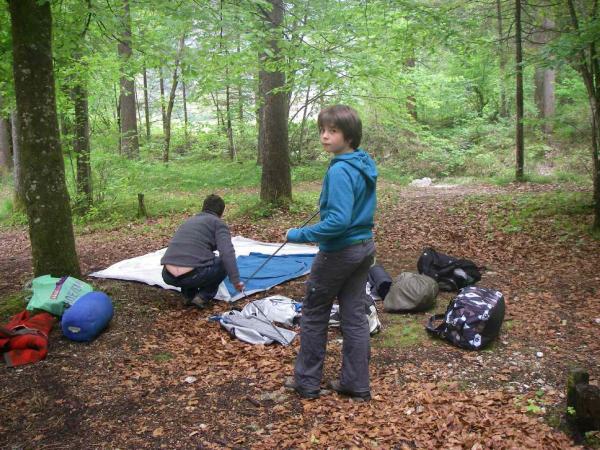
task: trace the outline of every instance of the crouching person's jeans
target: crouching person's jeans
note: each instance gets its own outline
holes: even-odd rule
[[[180,287],[183,295],[189,300],[194,298],[198,293],[204,300],[210,300],[214,298],[218,290],[219,285],[227,275],[223,264],[220,258],[216,257],[210,266],[200,268],[196,268],[178,277],[173,275],[164,267],[162,273],[163,280],[168,284],[173,286]]]
[[[372,239],[335,252],[319,252],[313,262],[307,285],[307,291],[302,307],[301,330],[301,347],[295,365],[295,380],[297,385],[306,390],[319,390],[326,351],[328,324],[333,301],[337,297],[340,305],[341,329],[343,334],[342,363],[340,382],[343,387],[354,392],[370,392],[369,375],[370,345],[369,327],[366,312],[366,293],[365,288],[369,269],[374,260],[375,247]]]

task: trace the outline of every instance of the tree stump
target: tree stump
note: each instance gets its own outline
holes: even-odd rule
[[[142,217],[147,218],[148,216],[144,201],[144,194],[142,193],[138,193],[138,217]]]
[[[567,416],[572,425],[581,433],[593,430],[600,430],[600,387],[589,384],[589,373],[582,369],[574,369],[569,375],[567,383],[567,400],[568,412]]]

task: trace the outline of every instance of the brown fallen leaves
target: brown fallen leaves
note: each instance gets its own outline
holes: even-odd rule
[[[486,212],[497,207],[494,195],[481,197],[476,203],[463,200],[462,193],[490,194],[490,189],[469,187],[451,192],[407,190],[381,192],[376,231],[378,259],[391,274],[416,270],[416,260],[422,248],[430,244],[443,252],[469,258],[488,268],[480,285],[501,289],[508,301],[507,316],[500,339],[491,350],[472,354],[428,338],[414,346],[372,349],[371,373],[373,401],[360,404],[332,393],[314,401],[302,400],[282,387],[283,379],[292,373],[297,341],[292,347],[247,345],[229,337],[217,324],[206,321],[207,316],[230,308],[222,303],[210,312],[183,308],[177,294],[133,283],[98,282],[115,299],[116,311],[110,329],[88,346],[68,342],[54,331],[48,360],[17,371],[0,368],[5,381],[0,388],[0,399],[6,406],[0,426],[0,447],[121,448],[230,448],[283,449],[287,448],[502,449],[570,449],[571,438],[546,424],[549,419],[558,424],[566,402],[560,397],[569,367],[580,364],[591,371],[592,379],[600,379],[599,325],[592,320],[600,316],[600,246],[585,236],[565,240],[548,218],[542,218],[521,233],[509,234],[493,227]],[[84,235],[77,240],[84,268],[97,268],[165,246],[172,230],[134,228]],[[242,221],[232,224],[232,232],[260,240],[281,241],[284,230],[302,220],[280,213],[271,220],[257,223]],[[331,330],[324,379],[337,377],[340,367],[339,332]],[[29,273],[23,253],[15,253],[24,263],[0,265],[4,279]],[[304,290],[301,280],[276,287],[272,292],[300,299]],[[9,248],[22,247],[23,235],[7,234]],[[493,192],[517,195],[526,187],[493,188]],[[442,309],[450,296],[444,296],[437,307]],[[428,313],[415,316],[424,324]]]

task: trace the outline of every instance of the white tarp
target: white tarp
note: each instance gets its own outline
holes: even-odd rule
[[[180,290],[179,288],[166,284],[162,278],[162,266],[159,262],[167,249],[166,248],[137,257],[124,260],[114,264],[107,268],[90,274],[91,277],[106,278],[140,282],[161,287],[165,289]],[[231,239],[237,256],[246,256],[253,252],[271,255],[281,246],[281,243],[268,243],[257,241],[240,236],[236,236]],[[319,251],[316,246],[301,244],[295,244],[287,243],[276,255],[311,254],[315,254]],[[215,299],[232,302],[244,296],[240,293],[232,297],[222,282]],[[261,291],[259,290],[246,291],[247,295]]]

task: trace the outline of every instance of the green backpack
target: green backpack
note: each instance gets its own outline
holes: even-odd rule
[[[32,288],[33,294],[26,309],[30,311],[37,310],[43,310],[60,317],[64,311],[65,305],[70,306],[79,298],[86,293],[93,291],[92,286],[75,278],[69,276],[60,278],[56,278],[49,275],[46,275],[35,278],[32,282]]]

